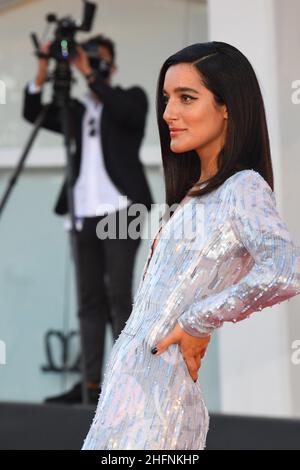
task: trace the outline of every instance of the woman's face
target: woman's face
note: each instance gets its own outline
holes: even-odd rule
[[[167,71],[165,77],[163,94],[164,93],[166,106],[163,117],[170,129],[171,144],[170,145],[172,151],[176,153],[182,153],[195,149],[199,156],[206,153],[211,154],[218,153],[224,145],[226,132],[227,120],[227,110],[225,105],[220,105],[216,104],[212,93],[202,84],[201,77],[199,73],[192,64],[186,63],[182,63],[170,67]]]

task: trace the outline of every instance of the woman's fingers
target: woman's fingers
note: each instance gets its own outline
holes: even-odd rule
[[[196,381],[198,377],[198,371],[201,366],[201,361],[206,351],[210,339],[209,335],[199,338],[189,335],[177,324],[168,336],[164,338],[151,347],[151,353],[158,356],[166,351],[171,344],[179,344],[181,353],[183,358],[186,363],[189,373],[193,380]]]
[[[199,370],[201,366],[201,357],[202,359],[201,355],[197,355],[195,359],[196,361],[197,366],[197,370]]]
[[[189,372],[193,380],[196,381],[198,377],[198,370],[199,368],[197,364],[196,358],[191,356],[191,357],[186,358],[185,361],[187,365]]]
[[[203,357],[204,357],[206,350],[206,348],[204,348],[195,356],[191,356],[184,358],[184,359],[186,363],[190,374],[193,379],[193,380],[197,380],[198,376],[198,372],[201,366],[201,362]]]
[[[153,347],[152,346],[151,352],[157,356],[164,352],[171,344],[178,344],[180,341],[182,334],[182,330],[178,324],[167,337],[160,341]]]

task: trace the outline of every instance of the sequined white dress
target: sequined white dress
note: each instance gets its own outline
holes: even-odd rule
[[[177,322],[189,333],[196,336],[210,333],[225,321],[238,322],[256,311],[280,302],[300,293],[300,250],[292,241],[286,226],[278,216],[274,193],[259,173],[252,170],[243,170],[230,177],[219,188],[203,196],[191,198],[179,208],[164,226],[154,252],[150,249],[143,276],[135,296],[132,313],[123,331],[115,343],[108,363],[96,413],[92,424],[83,446],[84,450],[100,449],[105,450],[150,450],[199,450],[204,449],[209,422],[209,417],[199,382],[194,383],[189,373],[178,346],[174,345],[157,357],[151,353],[151,348],[174,328]]]

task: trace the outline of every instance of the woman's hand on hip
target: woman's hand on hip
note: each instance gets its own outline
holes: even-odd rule
[[[196,337],[188,334],[177,324],[171,333],[161,341],[156,344],[152,349],[151,352],[157,356],[164,352],[172,344],[178,344],[184,360],[186,363],[189,372],[192,378],[195,382],[198,378],[198,371],[201,365],[201,361],[205,354],[208,345],[210,340],[210,335],[205,336],[201,337]]]

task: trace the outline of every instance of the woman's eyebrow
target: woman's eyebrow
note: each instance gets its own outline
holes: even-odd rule
[[[174,89],[174,92],[192,92],[198,94],[200,93],[196,90],[192,88],[186,87],[178,87]],[[167,94],[166,90],[163,90],[163,93]]]

